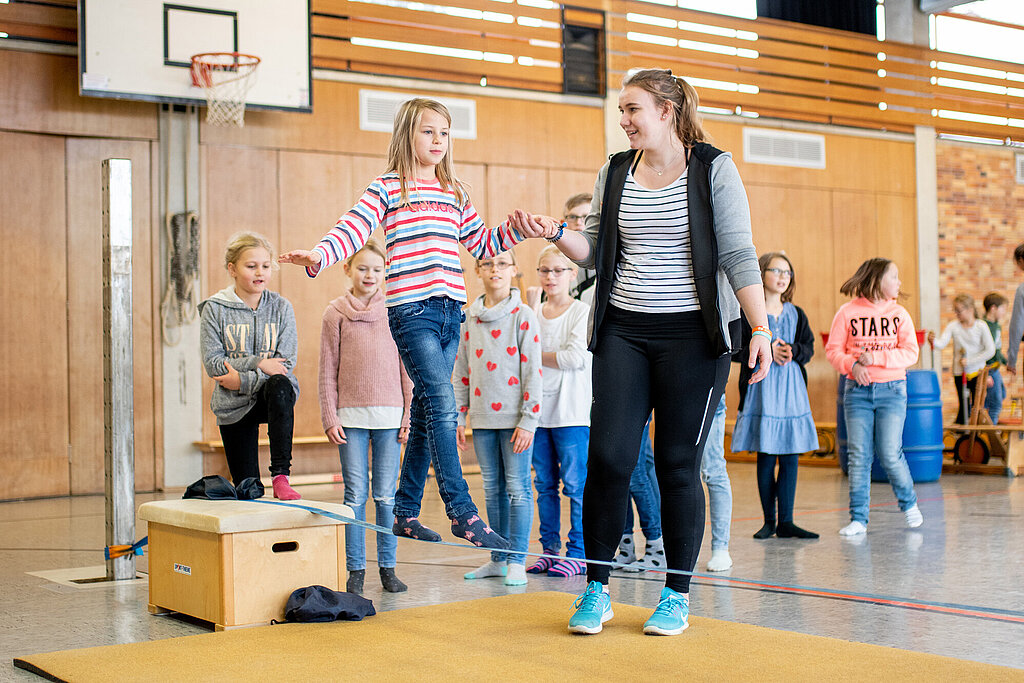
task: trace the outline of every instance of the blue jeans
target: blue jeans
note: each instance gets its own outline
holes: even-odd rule
[[[904,511],[916,505],[917,498],[912,479],[902,448],[902,438],[907,406],[906,379],[861,386],[852,381],[846,381],[844,391],[844,412],[848,437],[848,467],[850,494],[850,519],[867,525],[869,512],[872,456],[877,457],[886,473],[899,503],[899,508]]]
[[[347,427],[345,431],[346,443],[339,446],[344,486],[344,503],[352,508],[356,520],[366,521],[365,508],[370,489],[370,446],[372,441],[372,494],[376,510],[376,525],[390,527],[393,521],[393,508],[400,458],[400,445],[397,439],[399,429],[366,429]],[[345,526],[346,566],[349,571],[365,569],[365,530],[359,526],[350,523]],[[379,567],[395,567],[397,539],[393,534],[377,532],[377,554]]]
[[[489,527],[509,541],[511,550],[527,552],[533,517],[533,490],[530,478],[530,468],[532,457],[532,446],[521,453],[514,453],[511,441],[514,429],[477,429],[472,432],[474,448],[481,471]],[[502,552],[492,552],[491,561],[499,562],[508,561],[515,564],[525,564],[526,556],[522,554],[509,554]]]
[[[570,501],[570,527],[566,549],[566,557],[585,559],[582,532],[582,500],[587,471],[586,467],[590,428],[585,426],[570,426],[554,428],[538,428],[535,433],[533,451],[534,484],[537,490],[537,504],[539,519],[540,543],[545,552],[557,553],[561,547],[560,523],[561,507],[559,496],[559,481],[562,481],[562,492]]]
[[[724,441],[726,410],[724,394],[716,410],[706,443],[701,466],[701,476],[708,489],[712,540],[712,550],[727,549],[729,544],[732,509],[732,499],[731,484],[727,471],[724,450]]]
[[[993,386],[989,388],[985,399],[984,408],[988,413],[993,424],[997,424],[1006,395],[1006,389],[1001,376],[999,369],[995,368],[990,371],[989,375],[993,380]]]
[[[394,506],[395,517],[418,517],[429,466],[433,465],[436,481],[449,519],[477,512],[463,475],[457,448],[457,410],[451,378],[459,340],[460,326],[465,319],[459,302],[446,297],[435,297],[388,308],[389,327],[403,363],[414,385],[410,415],[410,431]]]
[[[629,484],[629,493],[635,505],[645,539],[654,540],[662,537],[660,502],[660,493],[654,469],[654,456],[652,443],[650,437],[650,417],[642,433],[637,465],[633,470]],[[627,504],[626,524],[624,530],[624,535],[632,535],[634,522],[632,506]]]

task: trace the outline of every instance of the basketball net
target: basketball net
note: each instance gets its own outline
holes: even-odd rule
[[[201,53],[191,57],[191,70],[193,85],[203,88],[207,99],[207,123],[216,126],[243,126],[247,94],[254,84],[260,57],[239,53]]]

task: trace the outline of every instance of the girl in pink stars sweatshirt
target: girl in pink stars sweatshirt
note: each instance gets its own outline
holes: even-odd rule
[[[473,445],[481,469],[489,525],[510,542],[510,550],[523,553],[527,550],[533,515],[533,492],[530,473],[533,437],[541,416],[541,399],[543,392],[542,351],[536,314],[521,301],[519,290],[510,286],[517,267],[513,253],[509,251],[477,262],[476,272],[483,282],[485,293],[468,306],[462,329],[453,378],[459,420],[458,435],[460,448],[464,448],[467,417],[473,429]],[[466,580],[503,576],[505,585],[518,586],[527,584],[524,554],[493,551],[489,562],[465,575]]]

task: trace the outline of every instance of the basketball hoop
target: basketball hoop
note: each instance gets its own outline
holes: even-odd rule
[[[261,58],[250,54],[223,52],[195,54],[191,58],[191,72],[193,85],[204,89],[207,101],[207,123],[213,125],[243,127],[244,117],[246,95],[254,84],[256,72]]]

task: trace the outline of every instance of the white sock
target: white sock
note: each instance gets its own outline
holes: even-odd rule
[[[507,562],[495,562],[491,561],[472,571],[465,574],[464,577],[469,580],[496,577],[502,577],[506,575],[508,571]]]
[[[905,516],[906,526],[909,528],[916,528],[921,526],[923,522],[923,516],[919,509],[917,504],[908,509],[904,512]]]
[[[839,530],[839,534],[843,536],[854,536],[866,533],[866,526],[864,523],[857,521],[852,521],[851,523]]]
[[[707,564],[707,569],[713,572],[724,571],[732,567],[733,562],[729,553],[728,549],[716,549],[712,551],[712,555]]]
[[[512,563],[507,564],[507,574],[504,581],[505,585],[514,586],[527,585],[527,577],[524,564]]]

